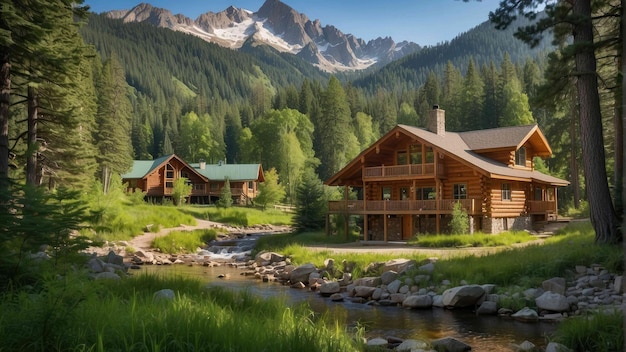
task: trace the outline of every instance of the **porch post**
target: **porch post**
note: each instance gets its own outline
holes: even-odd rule
[[[348,208],[346,207],[344,215],[344,234],[346,239],[347,239],[349,235],[348,230],[349,232],[349,224],[348,224],[350,216],[348,212]],[[344,186],[344,199],[346,206],[349,197],[348,186]]]
[[[388,240],[388,220],[386,212],[383,214],[384,224],[384,242],[387,242]]]
[[[435,178],[436,182],[436,233],[439,234],[440,232],[440,209],[441,193],[440,189],[441,187],[440,180],[437,178]]]
[[[558,187],[554,186],[554,192],[555,210],[555,221],[558,221],[558,195],[557,193]]]
[[[368,240],[368,217],[367,213],[365,214],[364,215],[364,229],[363,227],[364,235],[364,241],[367,242]]]

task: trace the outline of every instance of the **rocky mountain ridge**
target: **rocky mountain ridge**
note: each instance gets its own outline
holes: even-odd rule
[[[167,28],[197,36],[209,42],[233,49],[238,49],[245,45],[268,45],[280,52],[286,52],[296,55],[323,70],[331,72],[365,69],[374,65],[382,65],[420,50],[420,46],[414,43],[405,41],[396,43],[389,37],[365,41],[350,34],[346,34],[331,24],[323,26],[319,20],[311,20],[305,15],[278,0],[266,0],[259,10],[255,12],[231,6],[220,12],[209,12],[202,14],[194,20],[180,14],[175,15],[169,10],[142,3],[129,10],[118,10],[107,12],[108,17],[129,22],[146,22],[158,27]]]

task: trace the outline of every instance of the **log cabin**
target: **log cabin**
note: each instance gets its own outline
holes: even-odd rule
[[[537,125],[515,126],[455,133],[445,131],[445,111],[435,105],[430,112],[426,129],[404,125],[397,125],[325,182],[329,186],[344,186],[344,200],[329,202],[326,222],[328,234],[330,215],[359,216],[364,241],[405,241],[418,234],[447,232],[454,204],[459,203],[468,214],[470,232],[497,233],[511,229],[531,229],[534,223],[557,218],[557,189],[570,182],[536,171],[534,157],[547,158],[553,154],[545,137]],[[348,195],[354,190],[357,199]]]
[[[128,173],[121,175],[123,182],[128,184],[128,191],[139,189],[145,193],[147,199],[158,202],[172,197],[174,181],[180,178],[185,178],[189,184],[193,185],[191,194],[188,199],[189,203],[204,204],[212,204],[219,199],[226,180],[229,181],[233,202],[237,204],[247,204],[252,202],[257,195],[259,183],[264,182],[263,170],[260,164],[229,164],[222,162],[215,164],[208,164],[202,160],[197,163],[189,164],[176,155],[172,154],[152,160],[134,160],[132,168]]]

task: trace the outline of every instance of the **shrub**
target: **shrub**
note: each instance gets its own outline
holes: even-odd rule
[[[201,229],[203,230],[185,231],[171,231],[168,235],[156,238],[153,243],[153,246],[161,251],[161,252],[170,254],[193,253],[198,248],[217,238],[217,231],[214,229]]]
[[[451,234],[465,234],[469,232],[469,219],[467,213],[464,209],[460,202],[456,202],[453,207],[452,216],[449,226]]]

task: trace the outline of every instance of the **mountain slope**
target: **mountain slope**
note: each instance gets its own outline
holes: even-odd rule
[[[345,34],[332,25],[322,26],[319,20],[312,21],[305,15],[278,0],[267,0],[257,12],[236,8],[232,6],[218,13],[210,12],[204,13],[194,20],[179,14],[175,15],[167,9],[158,8],[146,3],[139,4],[130,10],[117,10],[108,12],[107,16],[127,22],[145,22],[156,26],[190,34],[227,48],[239,49],[252,43],[267,45],[280,52],[296,55],[323,70],[333,72],[359,70],[374,66],[381,66],[409,54],[420,50],[419,45],[409,42],[396,43],[390,38],[379,38],[366,42],[349,34]]]

